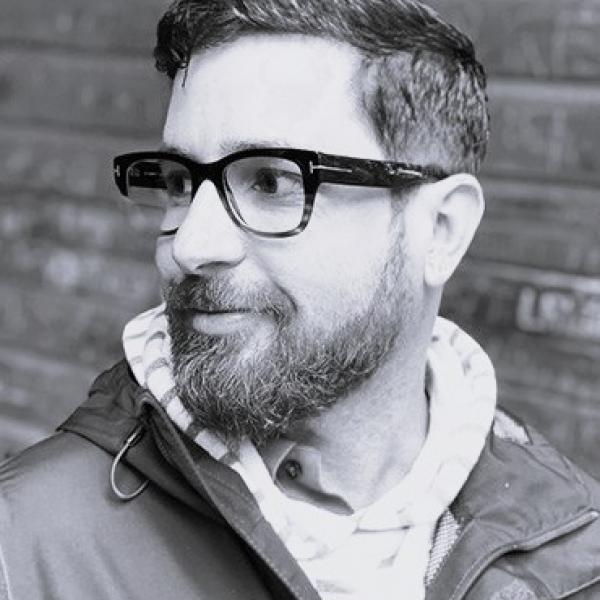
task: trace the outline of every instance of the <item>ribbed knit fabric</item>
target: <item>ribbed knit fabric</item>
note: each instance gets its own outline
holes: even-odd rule
[[[242,441],[238,455],[231,454],[218,436],[203,428],[184,407],[177,395],[171,372],[171,349],[164,309],[162,305],[135,317],[125,328],[123,341],[126,357],[139,383],[150,390],[176,425],[212,456],[238,472],[255,498],[264,516],[302,567],[321,596],[327,600],[392,599],[423,600],[425,592],[425,579],[433,535],[437,521],[459,492],[479,457],[493,419],[496,400],[496,386],[493,368],[486,354],[467,334],[445,319],[437,318],[427,357],[427,381],[430,404],[430,423],[426,441],[410,471],[398,485],[372,504],[350,515],[339,515],[305,502],[287,497],[274,483],[259,453],[249,440]]]

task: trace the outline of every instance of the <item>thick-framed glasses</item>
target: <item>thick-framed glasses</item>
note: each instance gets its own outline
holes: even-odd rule
[[[323,183],[344,185],[403,189],[422,183],[440,180],[449,175],[441,169],[404,163],[347,157],[306,150],[286,148],[261,148],[238,151],[211,163],[199,163],[187,157],[169,152],[153,151],[129,153],[114,158],[114,175],[116,184],[123,195],[135,204],[160,208],[167,212],[180,212],[190,205],[201,184],[206,180],[211,181],[217,190],[227,214],[239,228],[260,236],[278,238],[293,236],[303,231],[309,223],[319,186]],[[161,235],[173,235],[181,224],[175,226],[166,216]]]

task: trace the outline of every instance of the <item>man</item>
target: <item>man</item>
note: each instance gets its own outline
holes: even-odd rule
[[[1,467],[2,598],[141,598],[512,599],[600,598],[599,486],[558,454],[536,433],[495,408],[494,372],[483,350],[458,327],[437,317],[442,288],[464,255],[483,213],[483,194],[475,176],[485,153],[488,130],[484,74],[467,39],[425,6],[411,0],[219,0],[180,0],[165,14],[158,27],[157,66],[174,80],[161,149],[131,153],[115,158],[115,181],[133,203],[151,203],[163,210],[156,255],[165,302],[128,323],[123,338],[126,359],[98,378],[86,403],[52,437]]]

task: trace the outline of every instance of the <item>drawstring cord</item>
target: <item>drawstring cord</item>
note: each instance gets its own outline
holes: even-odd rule
[[[119,463],[131,447],[137,443],[143,434],[144,430],[143,425],[140,424],[129,436],[120,450],[113,460],[110,472],[110,484],[113,491],[118,498],[124,501],[128,501],[133,499],[140,495],[145,490],[149,483],[149,479],[140,485],[138,489],[131,493],[125,493],[120,490],[116,482],[116,470]]]

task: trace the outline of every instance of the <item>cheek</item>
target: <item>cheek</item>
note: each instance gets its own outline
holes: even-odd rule
[[[330,328],[338,320],[346,320],[367,310],[372,303],[375,291],[380,281],[391,250],[395,243],[391,212],[380,206],[378,211],[367,207],[353,210],[339,211],[335,219],[324,210],[314,216],[306,230],[296,238],[290,238],[288,246],[275,256],[278,263],[274,270],[285,274],[285,284],[282,280],[280,285],[292,295],[300,311],[313,322],[322,323]]]
[[[403,215],[404,223],[403,248],[406,255],[411,258],[409,262],[410,272],[415,281],[415,285],[423,285],[423,277],[426,261],[428,256],[431,252],[431,244],[433,232],[431,218],[424,206],[424,202],[412,201],[407,204],[405,211]]]

